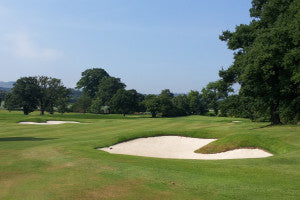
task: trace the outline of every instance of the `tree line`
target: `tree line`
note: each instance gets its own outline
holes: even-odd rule
[[[25,77],[20,78],[15,82],[14,86],[10,92],[6,93],[4,106],[9,110],[22,110],[25,115],[38,109],[43,116],[46,111],[52,114],[56,111],[62,113],[67,112],[77,112],[84,113],[88,112],[97,114],[118,113],[125,115],[128,114],[150,112],[152,117],[157,117],[157,115],[164,117],[184,116],[194,114],[204,114],[208,112],[209,99],[205,99],[204,96],[197,91],[192,91],[186,95],[183,94],[175,96],[169,89],[162,90],[159,95],[152,94],[148,95],[140,94],[135,89],[125,90],[126,85],[118,78],[110,76],[103,68],[92,68],[84,71],[81,78],[78,82],[76,88],[83,91],[69,89],[65,87],[60,79],[45,76]]]
[[[208,110],[200,93],[196,91],[192,91],[187,95],[180,95],[176,96],[167,89],[163,90],[159,95],[145,95],[138,93],[135,89],[127,90],[125,89],[126,85],[118,78],[112,77],[102,68],[92,68],[84,71],[81,78],[77,84],[77,89],[82,89],[83,94],[81,98],[72,106],[72,110],[76,112],[107,113],[120,113],[124,115],[131,113],[146,112],[146,111],[151,113],[152,117],[156,117],[159,113],[163,117],[183,116],[193,114],[205,114]]]

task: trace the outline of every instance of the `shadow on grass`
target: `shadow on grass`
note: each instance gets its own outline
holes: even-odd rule
[[[8,137],[4,138],[0,138],[0,142],[11,141],[39,141],[48,140],[59,139],[57,138],[43,138],[27,137]]]
[[[276,125],[270,124],[266,125],[265,125],[254,128],[248,129],[251,130],[260,129],[265,128],[279,126],[283,124]]]

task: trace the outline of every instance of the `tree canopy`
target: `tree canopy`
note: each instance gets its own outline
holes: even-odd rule
[[[88,69],[83,72],[82,71],[82,76],[80,80],[77,83],[77,87],[75,88],[79,89],[83,88],[83,93],[91,98],[94,98],[95,96],[102,79],[110,77],[109,75],[104,69],[100,68],[91,68],[93,69]]]
[[[36,78],[40,89],[40,94],[38,97],[38,105],[40,109],[41,113],[41,115],[44,115],[44,111],[46,111],[52,114],[53,114],[55,105],[60,107],[60,111],[64,112],[66,105],[65,105],[68,100],[69,95],[71,94],[71,90],[66,88],[62,83],[60,79],[53,78],[45,76],[41,76]]]
[[[13,87],[11,92],[7,94],[6,99],[5,106],[10,110],[17,108],[21,108],[26,115],[33,111],[39,107],[42,116],[45,110],[53,114],[55,106],[60,107],[60,111],[63,112],[66,110],[66,103],[71,92],[72,91],[63,86],[61,80],[54,78],[43,76],[39,77],[24,77],[17,80]]]
[[[124,89],[120,89],[115,93],[110,102],[110,105],[113,110],[118,113],[122,113],[124,116],[129,113],[135,111],[135,110],[137,107],[137,100],[135,97],[134,92],[125,90]]]
[[[157,115],[157,114],[161,109],[161,103],[158,97],[158,96],[150,94],[151,95],[147,95],[144,100],[143,103],[145,106],[147,111],[151,113],[151,114],[154,119]]]
[[[102,103],[102,105],[109,105],[109,103],[114,94],[120,89],[124,89],[126,86],[124,83],[123,84],[119,78],[111,77],[106,77],[101,80],[101,84],[98,86],[98,90],[96,94],[96,98],[100,100]]]
[[[7,101],[7,105],[12,106],[12,105],[16,106],[21,107],[25,115],[29,115],[28,114],[36,109],[38,105],[38,98],[41,94],[40,88],[38,84],[38,81],[36,77],[24,77],[17,80],[11,92],[11,95],[8,96]]]
[[[236,27],[235,32],[224,31],[220,39],[227,42],[228,48],[234,51],[234,63],[226,70],[220,70],[221,80],[228,84],[239,83],[241,87],[239,94],[245,97],[250,97],[254,100],[253,104],[259,104],[264,112],[269,112],[270,120],[272,124],[279,124],[283,120],[288,121],[299,120],[299,104],[300,62],[300,2],[291,0],[253,0],[250,15],[254,18],[248,25],[242,24]]]

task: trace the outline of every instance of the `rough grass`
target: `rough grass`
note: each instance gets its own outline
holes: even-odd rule
[[[300,196],[299,187],[299,162],[300,130],[299,126],[285,126],[265,127],[268,123],[253,123],[244,119],[221,118],[196,116],[152,119],[147,116],[100,115],[86,114],[60,114],[40,116],[38,112],[25,116],[18,112],[12,112],[0,111],[0,199],[102,199],[296,199]],[[264,149],[273,153],[273,157],[258,159],[220,160],[215,161],[193,160],[163,159],[111,154],[94,149],[139,137],[147,137],[156,135],[179,135],[202,138],[217,138],[218,140],[202,148],[199,152],[214,153],[242,147],[256,147]],[[46,126],[26,125],[17,124],[18,121],[42,121],[53,120],[86,122],[79,124],[67,124]],[[239,123],[231,123],[235,120],[243,121]]]

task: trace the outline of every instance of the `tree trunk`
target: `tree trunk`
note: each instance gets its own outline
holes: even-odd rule
[[[279,67],[276,67],[274,68],[275,72],[274,76],[271,78],[271,82],[272,92],[270,109],[271,119],[271,125],[276,125],[281,124],[280,120],[279,111],[280,93],[279,82]]]
[[[41,100],[39,102],[40,111],[40,115],[44,115],[45,109],[45,107]]]
[[[152,114],[152,118],[156,118],[156,113],[154,112],[150,113]]]
[[[29,113],[29,109],[28,111],[27,107],[24,106],[23,109],[24,115],[28,115]]]
[[[281,124],[279,113],[279,100],[276,100],[276,102],[272,102],[270,107],[271,121],[271,125],[276,125]]]

